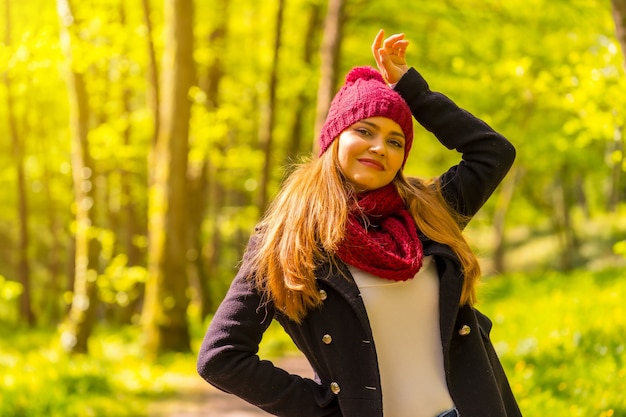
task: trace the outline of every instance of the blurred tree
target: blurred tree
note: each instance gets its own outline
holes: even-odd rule
[[[258,203],[262,192],[268,202],[286,173],[276,167],[281,161],[288,164],[315,142],[315,122],[324,118],[340,75],[354,65],[373,64],[369,45],[379,27],[390,33],[405,31],[410,42],[409,61],[423,74],[433,88],[484,119],[517,145],[518,159],[508,178],[468,227],[488,232],[489,238],[476,242],[486,256],[491,255],[495,269],[520,268],[517,257],[510,256],[525,239],[549,246],[549,250],[532,252],[534,267],[582,266],[601,249],[601,242],[586,237],[600,228],[611,240],[620,232],[617,220],[610,227],[592,227],[624,210],[624,129],[626,105],[621,0],[446,0],[445,2],[291,0],[282,2],[282,24],[277,26],[279,1],[197,2],[192,26],[198,43],[181,42],[193,49],[192,71],[198,70],[198,87],[191,81],[178,90],[192,101],[191,113],[173,113],[181,109],[159,102],[160,89],[174,89],[173,75],[159,81],[159,72],[174,70],[163,55],[163,1],[90,0],[88,9],[74,1],[74,25],[61,29],[53,3],[43,0],[11,2],[10,45],[7,45],[4,12],[0,13],[0,75],[9,77],[9,95],[3,77],[0,88],[0,189],[5,210],[0,210],[0,274],[9,281],[19,282],[22,225],[13,208],[26,203],[32,311],[40,323],[55,324],[75,294],[72,307],[86,306],[81,274],[87,264],[91,282],[98,283],[98,321],[128,322],[128,314],[144,304],[143,284],[147,276],[148,212],[176,209],[169,203],[170,192],[154,185],[165,160],[159,127],[189,122],[186,175],[177,177],[176,190],[186,189],[185,236],[170,232],[168,215],[163,214],[163,239],[185,239],[173,256],[181,259],[167,276],[188,273],[192,289],[182,282],[174,297],[161,293],[155,302],[170,306],[185,288],[192,297],[188,317],[206,317],[217,304],[232,277],[250,232],[261,215]],[[416,125],[416,143],[418,144],[406,166],[407,175],[434,176],[458,161],[458,155],[442,150],[436,139]],[[67,82],[59,74],[60,63],[71,64],[58,41],[58,30],[68,31],[73,75]],[[270,155],[260,147],[261,132],[271,132]],[[79,146],[88,151],[81,166],[71,161]],[[156,247],[160,235],[155,216],[149,237]],[[99,258],[76,264],[75,251]],[[22,163],[24,188],[21,196],[17,163]],[[266,102],[272,107],[273,126],[269,131]],[[89,253],[84,242],[103,246]],[[78,221],[82,209],[89,216],[87,223]],[[16,301],[3,311],[20,311]],[[168,321],[169,307],[162,307],[163,320]],[[71,190],[80,184],[83,198]],[[157,197],[157,189],[168,195],[167,199]],[[15,157],[15,142],[22,154]]]
[[[303,127],[305,124],[304,118],[307,110],[311,105],[310,95],[307,88],[303,88],[298,95],[296,101],[293,121],[290,130],[290,141],[287,146],[286,162],[295,159],[299,153],[305,151],[302,146],[304,132]],[[308,17],[304,39],[304,46],[302,49],[302,65],[305,70],[311,71],[313,66],[313,59],[318,39],[316,35],[320,29],[322,21],[322,7],[320,3],[314,2],[308,3]]]
[[[187,320],[188,299],[187,294],[187,208],[188,196],[187,179],[190,108],[189,92],[195,81],[193,53],[193,0],[166,0],[164,5],[166,29],[161,90],[163,94],[161,101],[159,133],[152,162],[153,182],[150,193],[149,218],[149,276],[146,285],[146,296],[143,313],[146,347],[149,354],[155,356],[165,352],[190,350],[190,338]]]
[[[344,0],[329,0],[328,5],[320,54],[321,58],[320,67],[320,74],[318,90],[314,133],[314,137],[317,138],[325,120],[330,104],[335,92],[338,81],[339,59],[341,48],[341,41],[343,36],[344,14]],[[317,154],[318,150],[318,144],[315,140],[313,143],[313,153]]]
[[[111,227],[120,243],[118,250],[124,257],[128,268],[143,267],[145,264],[145,250],[137,244],[137,238],[147,235],[147,226],[144,213],[140,212],[143,205],[139,205],[135,200],[135,185],[138,169],[127,163],[128,158],[118,158],[116,166],[119,178],[108,182],[113,183],[109,188],[116,188],[117,181],[119,190],[111,190],[112,195],[119,194],[118,203],[111,206],[119,206],[117,212],[110,208]],[[127,42],[123,42],[118,60],[119,76],[118,83],[122,90],[120,96],[121,113],[117,119],[123,121],[120,125],[121,145],[122,149],[135,149],[139,146],[133,140],[132,130],[133,105],[132,100],[135,93],[133,88],[131,70],[132,66],[130,62],[132,53]],[[143,297],[145,287],[143,282],[133,282],[125,292],[133,296],[123,296],[124,301],[115,307],[119,311],[117,315],[120,323],[130,323],[138,309]],[[131,28],[127,21],[127,11],[128,3],[122,0],[118,4],[119,22],[124,33],[129,33]],[[152,34],[148,28],[146,34],[149,54],[151,58],[152,44]],[[150,57],[148,74],[152,74],[155,69],[151,69],[152,62]],[[148,85],[148,91],[156,95],[153,85]],[[147,187],[147,181],[139,183],[142,188]],[[153,112],[153,118],[158,120],[158,112]],[[148,100],[150,108],[153,104],[153,97]],[[116,178],[113,172],[109,177]],[[151,27],[148,23],[147,28]]]
[[[91,156],[88,138],[90,112],[83,65],[79,62],[75,53],[75,42],[80,42],[80,24],[75,18],[70,0],[57,0],[57,9],[60,21],[61,46],[66,60],[66,70],[70,107],[71,159],[75,198],[74,207],[75,214],[74,233],[76,245],[75,252],[75,278],[71,306],[62,330],[62,344],[72,353],[88,353],[88,341],[93,329],[97,304],[97,280],[101,267],[99,259],[102,248],[96,227],[97,211],[95,175],[95,165]]]
[[[620,45],[622,50],[623,55],[626,55],[626,0],[612,0],[612,9],[615,27],[616,38]],[[626,58],[622,62],[626,70]]]
[[[190,206],[190,220],[189,229],[191,245],[194,250],[194,260],[196,276],[196,285],[200,307],[200,317],[205,318],[214,311],[211,287],[211,281],[217,281],[219,274],[221,248],[223,244],[220,231],[217,213],[223,209],[225,194],[224,188],[217,178],[217,168],[209,156],[209,149],[202,151],[202,160],[196,163],[196,175],[190,175],[190,195],[196,196]],[[229,18],[229,0],[216,0],[213,10],[214,25],[207,37],[212,59],[209,63],[207,68],[199,78],[199,85],[206,94],[205,108],[208,114],[214,114],[220,109],[220,87],[225,74],[225,60]],[[216,143],[211,152],[223,155],[225,148],[222,143]],[[202,228],[203,221],[208,215],[209,219],[205,235]]]
[[[612,184],[609,200],[608,209],[613,212],[617,211],[619,204],[624,193],[624,177],[626,169],[626,127],[623,123],[621,126],[616,126],[614,133],[614,138],[613,149],[610,150],[611,160],[613,161]],[[616,38],[621,47],[622,53],[622,62],[624,70],[626,70],[626,0],[612,0],[612,8],[615,27]]]
[[[147,101],[153,117],[153,128],[152,132],[153,138],[153,145],[156,144],[159,131],[160,121],[159,111],[160,105],[159,75],[154,38],[154,33],[152,19],[152,8],[149,0],[141,0],[143,17],[145,28],[146,49],[148,57],[147,74],[147,79],[148,83],[147,90]]]
[[[23,142],[25,138],[21,136],[17,126],[18,122],[15,112],[14,96],[10,73],[7,69],[3,76],[6,93],[7,110],[6,114],[13,151],[17,182],[18,205],[17,209],[19,229],[18,246],[18,275],[22,288],[19,305],[20,317],[28,326],[34,326],[36,321],[32,306],[32,299],[29,257],[29,242],[30,238],[29,227],[29,217],[24,165],[25,161],[25,147]],[[5,30],[4,43],[6,47],[12,47],[11,4],[8,0],[5,3]]]
[[[283,29],[284,0],[278,0],[274,33],[273,59],[269,75],[268,90],[268,102],[261,107],[264,109],[262,119],[263,121],[260,127],[259,138],[260,148],[264,156],[264,161],[261,173],[258,206],[260,212],[263,212],[268,204],[269,197],[268,192],[271,175],[271,171],[274,141],[273,140],[273,132],[275,125],[277,100],[276,102],[279,63],[281,44],[281,36]]]
[[[40,132],[36,134],[40,139],[38,143],[38,155],[41,162],[42,178],[41,183],[44,196],[43,205],[45,212],[44,228],[50,237],[50,243],[42,263],[47,272],[47,278],[41,286],[44,294],[42,305],[42,317],[47,323],[57,325],[64,314],[63,292],[64,286],[73,283],[73,274],[63,283],[63,260],[67,258],[62,242],[64,232],[58,211],[58,203],[53,193],[52,157],[48,151],[51,147],[50,140],[45,134]],[[42,127],[37,125],[35,131],[39,131]]]
[[[513,166],[507,178],[503,181],[501,190],[496,196],[496,201],[493,218],[493,232],[494,240],[492,260],[494,270],[499,273],[504,273],[508,270],[505,260],[505,256],[507,247],[506,236],[506,218],[509,211],[510,205],[514,197],[515,187],[520,176],[520,170],[518,166]]]

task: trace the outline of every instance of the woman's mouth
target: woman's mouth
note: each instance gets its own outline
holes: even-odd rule
[[[373,159],[366,158],[362,158],[357,160],[362,164],[366,166],[380,171],[384,171],[384,165],[378,161],[377,161]]]

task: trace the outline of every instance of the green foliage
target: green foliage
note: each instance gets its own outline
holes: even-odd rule
[[[623,223],[626,165],[624,154],[626,83],[623,67],[624,57],[615,37],[609,0],[572,1],[568,0],[450,0],[443,2],[353,1],[347,2],[339,66],[340,80],[352,65],[374,65],[369,47],[377,29],[405,33],[411,42],[407,59],[425,76],[433,89],[444,93],[509,137],[518,149],[516,184],[506,221],[507,258],[513,270],[562,269],[557,251],[576,257],[572,265],[596,267],[607,259],[606,253],[626,255]],[[269,73],[272,63],[277,2],[243,0],[223,12],[215,7],[221,2],[195,2],[195,56],[198,82],[188,93],[192,103],[189,162],[190,177],[205,172],[197,192],[207,197],[194,228],[200,230],[200,246],[189,249],[190,266],[211,271],[206,284],[215,307],[233,277],[248,235],[262,214],[256,204],[261,166],[267,156],[258,149],[259,127],[267,116]],[[125,309],[137,308],[147,274],[148,170],[154,131],[146,79],[148,71],[147,30],[139,4],[101,0],[73,3],[77,25],[74,69],[83,73],[89,96],[89,143],[94,170],[85,175],[84,187],[97,187],[94,204],[98,214],[91,230],[103,246],[97,275],[100,301],[105,303],[101,321],[128,320]],[[41,322],[59,324],[65,300],[70,299],[74,265],[74,202],[66,77],[54,1],[11,2],[10,41],[0,40],[0,72],[11,80],[13,110],[24,155],[30,239],[27,255],[30,264],[33,307]],[[286,1],[275,113],[273,166],[270,190],[278,189],[294,135],[300,135],[298,152],[307,154],[312,145],[321,38],[326,2],[319,0]],[[0,320],[13,324],[19,322],[18,226],[15,157],[10,140],[0,140],[0,187],[3,204],[0,223]],[[417,127],[414,150],[406,166],[406,174],[432,177],[459,160],[455,153],[445,151],[429,132]],[[493,231],[477,234],[475,228],[491,227],[499,202],[496,194],[467,229],[486,259],[493,251]],[[162,58],[163,4],[151,2],[157,62]],[[88,389],[118,391],[109,379],[98,381],[99,369],[88,370],[75,363],[76,373],[85,372]],[[0,138],[10,138],[7,89],[0,84]],[[308,14],[319,6],[315,35],[307,39]],[[293,130],[296,104],[306,100],[299,134]],[[287,346],[277,338],[268,337],[267,352],[278,352]],[[70,375],[63,382],[67,392],[81,391]],[[215,91],[210,76],[218,62],[221,78]],[[525,357],[523,369],[537,374],[538,364]],[[597,326],[588,330],[599,338],[607,337],[608,330]],[[305,62],[304,47],[309,40],[315,53]],[[534,280],[513,279],[524,291]],[[195,297],[189,310],[199,319],[198,301]],[[563,243],[565,233],[571,232],[573,245]],[[554,347],[570,354],[571,346]],[[199,284],[189,292],[197,297]]]
[[[3,329],[0,338],[0,367],[3,371],[0,377],[0,415],[10,417],[94,417],[123,416],[134,417],[146,415],[149,404],[157,398],[166,397],[177,389],[181,372],[187,375],[193,370],[194,359],[189,356],[170,356],[157,363],[147,363],[138,344],[138,328],[109,329],[95,336],[91,342],[92,354],[88,356],[79,355],[68,357],[53,340],[57,339],[54,332],[46,330]]]
[[[460,1],[443,2],[347,2],[339,66],[340,80],[352,65],[374,65],[369,47],[376,31],[405,32],[410,42],[408,62],[422,72],[434,90],[440,90],[508,136],[517,148],[519,176],[506,226],[538,227],[565,217],[564,212],[583,205],[591,217],[608,212],[610,188],[623,201],[624,191],[623,128],[626,124],[623,57],[615,37],[609,0]],[[192,103],[189,163],[189,174],[201,172],[207,164],[207,206],[201,228],[202,243],[218,242],[220,256],[212,270],[219,283],[210,284],[215,288],[226,288],[250,230],[261,214],[255,203],[260,188],[259,174],[266,156],[258,148],[259,127],[267,114],[269,74],[272,62],[277,3],[247,0],[218,11],[218,2],[199,2],[195,9],[195,54],[198,83],[188,92]],[[130,203],[136,213],[137,241],[146,241],[150,149],[153,138],[153,116],[149,108],[146,78],[148,71],[147,30],[139,4],[97,0],[72,3],[78,26],[75,69],[83,72],[89,96],[89,142],[94,164],[90,186],[98,187],[95,225],[107,246],[101,272],[118,268],[119,258],[130,255],[123,235],[129,221],[126,209]],[[42,288],[66,289],[71,281],[73,201],[66,77],[54,2],[33,0],[12,6],[10,44],[0,40],[0,73],[9,75],[18,130],[24,148],[30,239],[29,251],[35,300],[46,298]],[[270,190],[275,191],[281,182],[293,135],[301,135],[299,152],[306,154],[312,145],[321,38],[326,2],[315,0],[286,1],[275,113],[273,166]],[[6,249],[0,253],[0,271],[9,280],[16,280],[15,266],[18,230],[15,167],[10,141],[0,141],[0,186],[5,207],[0,213],[0,241]],[[409,175],[432,177],[459,160],[456,154],[445,151],[429,133],[417,127],[416,146],[405,168]],[[157,60],[162,56],[163,5],[153,2],[152,21]],[[10,137],[6,108],[6,90],[3,85],[0,89],[0,137]],[[295,107],[301,98],[306,100],[300,133],[294,133]],[[319,14],[312,39],[306,38],[309,15],[317,6]],[[488,224],[496,207],[496,198],[489,201],[481,216]],[[213,92],[210,76],[218,62],[221,79]],[[565,192],[578,197],[559,204],[554,200]],[[307,62],[304,56],[307,40],[315,52]],[[51,258],[60,263],[54,275]],[[108,291],[110,282],[100,286]]]
[[[482,308],[496,321],[493,335],[525,415],[625,416],[624,387],[624,271],[606,269],[608,253],[626,256],[624,217],[626,94],[623,53],[615,39],[610,0],[448,0],[444,2],[353,1],[348,1],[342,41],[339,78],[355,65],[373,65],[369,47],[376,31],[405,32],[411,43],[407,59],[425,76],[433,89],[444,93],[509,137],[518,149],[516,186],[507,219],[507,257],[513,269],[526,272],[492,279],[485,284]],[[97,271],[99,296],[108,320],[141,299],[146,275],[148,168],[153,137],[153,116],[148,105],[146,40],[148,33],[139,4],[101,0],[72,2],[78,25],[73,69],[83,74],[90,99],[89,140],[95,172],[82,173],[98,191],[95,202],[99,215],[91,229],[102,245],[101,269]],[[218,13],[215,2],[196,2],[195,17],[197,84],[188,92],[192,104],[189,163],[190,176],[206,170],[208,203],[199,227],[204,246],[189,259],[217,252],[208,286],[215,305],[233,277],[248,235],[261,214],[256,204],[259,174],[266,157],[258,148],[258,130],[266,115],[277,3],[245,0]],[[151,397],[169,393],[176,384],[170,376],[194,374],[192,356],[170,357],[160,364],[147,364],[142,357],[137,329],[103,330],[91,340],[91,356],[66,357],[56,343],[58,336],[53,332],[15,328],[22,285],[17,282],[18,234],[15,154],[9,140],[0,140],[0,191],[4,205],[0,217],[0,319],[0,359],[0,416],[142,416]],[[12,4],[9,23],[0,15],[0,28],[10,27],[10,43],[0,39],[0,72],[11,80],[12,106],[25,158],[30,244],[28,249],[34,310],[46,323],[60,322],[62,299],[69,297],[73,272],[73,185],[70,153],[68,95],[54,1],[31,0]],[[318,52],[323,26],[319,20],[312,40],[307,38],[308,13],[317,7],[323,19],[326,1],[294,0],[286,3],[279,71],[271,190],[276,190],[284,176],[283,168],[294,133],[295,105],[305,98],[299,152],[306,154],[312,145],[319,58],[317,52],[305,63],[303,47],[308,42]],[[433,177],[459,159],[418,126],[414,150],[405,170],[410,175]],[[495,195],[467,229],[484,257],[493,250],[491,224],[499,200]],[[275,324],[265,336],[260,353],[271,358],[294,348]],[[158,62],[162,53],[163,4],[152,2],[153,33]],[[7,88],[0,84],[0,138],[10,138]],[[577,258],[574,264],[591,268],[567,274],[559,273],[558,251],[568,251]],[[221,63],[219,87],[211,97],[210,70]],[[197,341],[202,335],[196,299],[190,307]],[[579,240],[573,249],[562,242],[565,228]],[[127,235],[130,207],[135,211],[134,236]],[[550,270],[538,276],[527,271]],[[139,251],[132,260],[131,247]]]
[[[483,287],[480,308],[494,320],[494,327],[491,336],[507,370],[514,391],[519,400],[523,414],[530,416],[546,415],[561,416],[626,416],[626,399],[622,393],[626,391],[626,343],[623,337],[626,332],[626,312],[623,307],[623,301],[626,296],[626,271],[622,269],[609,269],[601,271],[578,270],[570,274],[551,272],[541,274],[512,274],[491,279]]]
[[[115,257],[109,264],[104,273],[98,280],[99,294],[99,298],[104,302],[115,306],[126,307],[132,302],[138,299],[140,295],[139,287],[145,283],[148,274],[146,268],[138,266],[128,266],[126,256],[122,254]]]
[[[4,321],[11,322],[15,321],[17,311],[16,306],[16,302],[23,290],[23,288],[21,284],[17,282],[8,280],[0,274],[0,322]]]
[[[626,240],[622,240],[622,241],[617,242],[613,247],[614,252],[624,257],[626,257]]]

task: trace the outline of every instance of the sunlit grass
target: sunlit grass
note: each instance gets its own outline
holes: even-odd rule
[[[487,282],[482,289],[483,301],[479,307],[494,320],[492,338],[506,368],[513,388],[524,414],[530,416],[626,416],[626,351],[626,309],[623,304],[626,294],[626,269],[608,269],[601,272],[583,270],[568,274],[550,273],[530,275],[516,274],[498,277]]]
[[[481,288],[479,308],[493,319],[492,339],[500,356],[524,415],[528,417],[548,415],[555,417],[626,417],[626,309],[623,301],[626,297],[626,269],[620,268],[598,271],[581,270],[566,274],[554,272],[527,274],[517,273],[487,279]],[[154,363],[147,361],[142,354],[140,329],[132,327],[114,329],[100,328],[90,341],[90,356],[67,356],[58,346],[58,336],[51,330],[4,329],[0,333],[0,417],[40,417],[146,416],[150,405],[189,391],[191,387],[203,384],[195,370],[196,353],[167,356]],[[272,325],[263,340],[259,355],[270,358],[293,353],[293,344],[278,325]],[[194,352],[198,349],[206,324],[195,323],[192,327]]]
[[[52,331],[32,330],[3,334],[0,343],[0,416],[15,417],[51,416],[68,417],[116,416],[144,416],[149,403],[155,399],[174,394],[181,385],[181,379],[195,371],[195,360],[192,355],[171,355],[155,363],[149,363],[142,357],[137,328],[103,330],[92,338],[90,356],[78,355],[69,356],[58,346],[56,333]]]

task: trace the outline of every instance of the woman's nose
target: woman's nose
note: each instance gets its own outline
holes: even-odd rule
[[[385,150],[384,141],[379,138],[375,138],[371,143],[369,148],[370,152],[383,156],[385,154]]]

